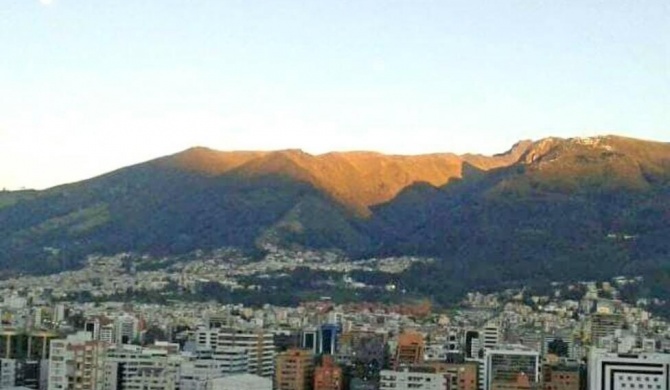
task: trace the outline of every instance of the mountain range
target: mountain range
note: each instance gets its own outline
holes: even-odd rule
[[[670,144],[612,136],[521,141],[506,152],[495,156],[442,154],[403,156],[364,152],[347,152],[312,155],[299,150],[224,152],[199,147],[108,173],[94,178],[41,191],[0,192],[0,266],[5,274],[20,272],[51,272],[76,267],[87,254],[131,251],[164,255],[228,246],[254,251],[269,244],[340,250],[354,257],[393,255],[431,256],[439,259],[435,269],[418,270],[440,283],[453,279],[472,285],[528,279],[588,278],[645,272],[670,265]]]

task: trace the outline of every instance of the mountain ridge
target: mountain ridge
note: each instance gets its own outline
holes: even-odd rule
[[[184,151],[152,161],[169,166],[213,175],[234,174],[245,176],[259,176],[273,174],[282,174],[310,183],[362,216],[370,216],[369,207],[390,200],[404,188],[415,182],[427,182],[436,186],[445,185],[450,179],[462,176],[460,171],[464,163],[470,163],[482,169],[489,169],[510,164],[517,160],[531,141],[521,141],[507,152],[491,156],[475,154],[466,154],[461,156],[451,153],[436,153],[413,155],[386,154],[366,151],[332,152],[315,155],[310,154],[298,149],[290,149],[271,151],[253,151],[227,152],[201,147],[188,148]]]
[[[670,245],[665,238],[670,232],[670,144],[615,136],[580,138],[551,138],[516,143],[509,151],[492,156],[444,153],[409,156],[388,155],[372,152],[335,152],[313,155],[299,150],[224,152],[198,147],[113,171],[94,178],[41,191],[0,193],[0,267],[6,272],[52,272],[75,267],[88,254],[134,251],[164,255],[229,246],[255,251],[267,244],[339,250],[352,256],[415,255],[442,259],[431,272],[450,275],[469,285],[540,275],[546,276],[565,266],[586,277],[651,269],[660,264],[670,264]],[[611,239],[622,234],[634,238],[624,243]]]

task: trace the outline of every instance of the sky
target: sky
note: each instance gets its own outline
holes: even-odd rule
[[[399,154],[444,152],[493,154],[507,150],[517,140],[612,134],[670,142],[670,1],[657,0],[141,0],[2,0],[0,7],[0,189],[42,188],[82,179],[198,145],[223,150],[264,150],[298,148],[314,154],[337,150],[369,150]]]

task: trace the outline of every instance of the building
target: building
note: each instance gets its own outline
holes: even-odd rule
[[[313,373],[314,369],[313,362],[314,357],[311,351],[299,349],[291,349],[277,355],[276,362],[275,385],[275,390],[308,390],[312,388]]]
[[[219,329],[198,328],[195,332],[194,336],[194,340],[196,344],[199,349],[216,349],[218,340]]]
[[[179,356],[171,354],[169,348],[155,347],[144,348],[132,345],[119,345],[114,348],[109,349],[105,363],[105,381],[104,390],[174,390],[178,388],[179,369],[181,361]]]
[[[447,376],[443,374],[438,373],[416,372],[406,369],[403,371],[396,371],[382,370],[380,376],[380,390],[448,390]]]
[[[414,365],[422,363],[425,349],[424,338],[420,333],[412,332],[403,332],[398,337],[396,351],[394,358],[394,366],[397,370],[400,366],[407,365]]]
[[[23,360],[44,360],[48,359],[49,353],[49,345],[51,340],[58,336],[54,333],[42,331],[33,331],[27,332],[22,330],[18,330],[5,328],[0,331],[0,358]]]
[[[379,373],[387,359],[386,340],[386,335],[367,331],[353,331],[344,333],[341,337],[341,341],[339,350],[337,357],[338,362],[347,364],[353,373],[354,377],[358,376],[361,380],[366,381],[378,379]]]
[[[522,390],[538,388],[540,381],[540,359],[539,352],[525,348],[519,345],[513,346],[502,346],[497,349],[485,350],[485,377],[486,383],[484,387],[485,390]]]
[[[319,328],[318,341],[318,353],[323,354],[331,355],[336,353],[338,348],[338,339],[341,332],[341,328],[339,324],[324,324]]]
[[[16,366],[15,375],[15,386],[22,386],[35,389],[45,389],[47,386],[48,377],[47,377],[49,361],[47,360],[28,360],[22,359],[20,360],[10,359],[15,361]]]
[[[481,347],[479,331],[470,330],[465,333],[465,354],[466,358],[478,358],[479,354],[479,350]]]
[[[599,345],[601,339],[608,336],[613,336],[616,332],[618,330],[622,328],[624,323],[624,318],[621,314],[599,313],[595,313],[591,319],[591,327],[590,331],[591,335],[591,341],[593,345]]]
[[[444,374],[446,381],[449,390],[478,390],[478,365],[472,362],[462,363],[429,362],[418,366],[413,366],[412,371],[416,371],[429,373]]]
[[[179,390],[207,390],[207,384],[213,379],[220,378],[229,375],[223,362],[210,359],[195,359],[191,360],[185,360],[180,363],[178,380]],[[246,371],[236,373],[238,374],[247,372]]]
[[[580,367],[577,365],[568,366],[560,365],[545,365],[542,370],[543,384],[543,390],[579,390],[581,385],[581,374]]]
[[[260,330],[233,329],[231,328],[221,328],[218,333],[216,343],[216,350],[234,347],[240,347],[246,350],[248,358],[248,373],[265,377],[272,377],[274,372],[274,364],[275,354],[274,337],[273,333]]]
[[[17,361],[14,359],[0,359],[0,389],[7,388],[16,385],[16,369]]]
[[[247,373],[249,372],[249,357],[247,348],[241,347],[222,347],[217,349],[212,353],[212,358],[220,363],[224,374],[229,375]]]
[[[608,352],[594,348],[590,351],[588,362],[588,390],[670,390],[670,354],[647,353],[635,354],[621,354]]]
[[[64,340],[52,340],[50,346],[50,353],[48,369],[48,390],[74,389],[81,390],[92,390],[101,388],[104,381],[104,362],[108,344],[93,339],[92,333],[83,331],[69,336]]]
[[[135,317],[129,314],[125,313],[115,319],[114,326],[114,339],[116,343],[127,344],[131,343],[139,337],[140,331],[140,321]]]
[[[501,331],[500,326],[496,323],[489,323],[482,329],[481,336],[482,347],[485,349],[495,349],[501,342]]]
[[[318,330],[313,328],[305,329],[301,332],[301,348],[310,350],[314,352],[315,354],[318,353],[319,341],[319,334]]]
[[[250,374],[238,374],[214,379],[209,382],[207,390],[272,390],[272,380],[270,379]]]
[[[343,390],[343,377],[342,368],[336,364],[332,356],[323,356],[321,363],[314,370],[314,390]]]

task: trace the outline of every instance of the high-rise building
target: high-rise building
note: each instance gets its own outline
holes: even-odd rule
[[[104,366],[105,356],[108,344],[94,339],[92,333],[83,331],[69,336],[64,340],[51,340],[48,376],[48,390],[74,389],[81,390],[96,390],[101,388],[104,380]]]
[[[314,369],[314,390],[343,390],[343,377],[342,368],[337,365],[332,356],[324,355],[322,358],[321,364]]]
[[[670,354],[649,353],[635,354],[617,354],[594,348],[590,351],[588,362],[588,390],[670,390]]]
[[[525,348],[522,346],[501,346],[497,349],[486,350],[485,355],[485,373],[486,383],[485,390],[523,390],[534,389],[538,387],[540,382],[540,361],[539,352]]]
[[[319,335],[318,339],[319,343],[318,353],[323,354],[331,355],[336,353],[338,348],[338,339],[341,332],[341,328],[339,324],[323,324],[319,329]]]
[[[221,328],[218,333],[216,351],[232,347],[240,347],[246,349],[248,358],[248,373],[266,377],[272,377],[274,372],[274,361],[275,355],[274,338],[273,333],[265,331],[261,329],[255,330]]]
[[[314,367],[313,361],[314,357],[311,351],[299,349],[290,349],[277,355],[276,361],[275,386],[275,390],[310,390],[312,387],[312,383]]]
[[[307,329],[303,329],[301,336],[301,348],[310,350],[314,352],[315,354],[318,353],[319,343],[319,333],[317,329],[313,328],[309,328]]]
[[[394,366],[396,369],[404,365],[412,365],[419,364],[423,361],[425,346],[423,334],[408,331],[400,334],[398,336],[396,351],[394,359]]]

